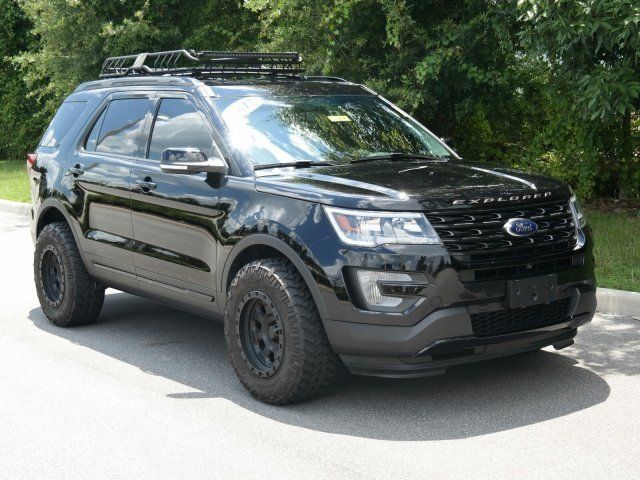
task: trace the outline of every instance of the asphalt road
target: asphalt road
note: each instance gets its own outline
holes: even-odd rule
[[[99,322],[89,327],[62,329],[50,325],[40,310],[32,282],[32,246],[26,221],[18,216],[0,212],[0,478],[146,478],[285,479],[548,478],[555,477],[593,479],[640,478],[640,321],[626,317],[599,316],[579,333],[576,345],[560,352],[549,350],[452,369],[443,377],[414,380],[389,380],[350,376],[342,379],[322,399],[289,407],[271,407],[255,401],[240,387],[225,357],[222,325],[116,291],[109,291]]]

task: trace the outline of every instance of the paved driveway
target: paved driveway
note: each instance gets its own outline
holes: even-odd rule
[[[226,478],[249,479],[376,478],[380,479],[447,478],[640,478],[640,320],[600,315],[579,333],[575,346],[559,352],[549,350],[452,369],[444,377],[414,380],[389,380],[350,376],[342,379],[320,400],[287,407],[271,407],[255,401],[238,384],[226,359],[221,325],[116,291],[109,291],[102,314],[96,325],[65,330],[50,325],[40,310],[32,283],[32,246],[26,222],[18,216],[0,212],[0,478]]]

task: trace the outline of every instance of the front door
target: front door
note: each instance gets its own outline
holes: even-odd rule
[[[195,98],[185,93],[159,94],[156,102],[154,119],[149,129],[147,153],[132,167],[131,188],[133,230],[136,247],[134,254],[134,262],[140,286],[150,294],[192,307],[196,305],[202,310],[215,310],[215,273],[217,246],[215,231],[216,219],[220,214],[218,206],[221,179],[211,174],[179,174],[162,172],[160,165],[162,153],[165,149],[186,147],[199,148],[208,156],[214,154],[222,157],[215,144],[211,124]]]

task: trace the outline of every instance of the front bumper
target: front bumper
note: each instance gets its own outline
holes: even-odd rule
[[[311,249],[329,281],[321,285],[322,318],[331,346],[351,371],[360,374],[399,377],[425,376],[441,373],[450,366],[538,349],[552,344],[560,348],[570,345],[578,327],[590,321],[595,314],[596,304],[593,247],[591,231],[588,227],[584,229],[585,241],[581,249],[533,257],[486,261],[470,273],[440,245],[416,246],[385,246],[374,249],[337,249],[329,242],[320,242]],[[354,300],[352,278],[342,273],[351,268],[382,269],[389,271],[423,273],[429,284],[420,292],[421,298],[414,306],[400,313],[375,312],[360,308]],[[553,276],[553,294],[536,302],[530,307],[519,307],[519,302],[515,301],[512,280],[539,277],[544,275]],[[485,275],[487,271],[493,273],[493,277]],[[539,314],[538,305],[545,314]],[[563,308],[556,309],[560,301]],[[538,285],[534,280],[529,286]]]
[[[536,329],[501,335],[480,337],[474,336],[470,312],[473,307],[459,307],[437,310],[412,326],[377,325],[327,320],[325,326],[330,342],[345,364],[353,373],[368,375],[392,377],[415,377],[441,374],[451,366],[539,349],[549,345],[563,348],[571,344],[577,328],[593,319],[596,307],[595,290],[592,285],[584,284],[564,290],[563,298],[571,298],[569,317],[559,322]]]

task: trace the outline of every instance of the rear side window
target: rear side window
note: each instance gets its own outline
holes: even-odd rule
[[[86,106],[86,101],[69,101],[62,104],[58,110],[42,138],[40,142],[40,146],[49,147],[55,147],[61,144],[63,140],[72,128],[76,122],[81,116]]]
[[[92,151],[129,156],[138,156],[139,150],[140,133],[144,125],[145,118],[150,108],[150,100],[145,98],[137,98],[133,99],[113,99],[95,124],[87,140],[86,149]]]
[[[194,104],[186,99],[166,98],[161,101],[152,131],[148,158],[154,160],[160,160],[164,150],[168,148],[183,148],[187,147],[198,148],[208,156],[212,155],[213,141],[204,119],[198,112]]]

